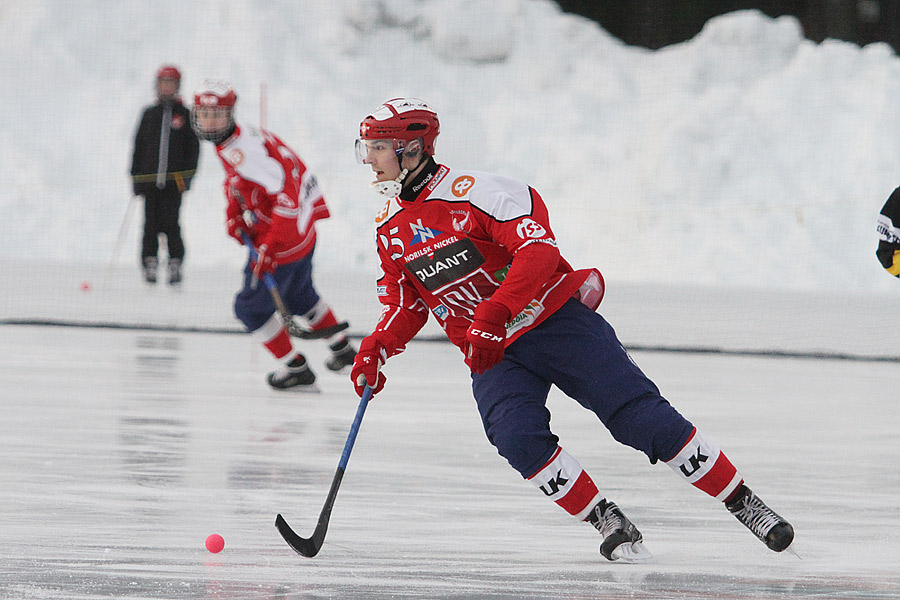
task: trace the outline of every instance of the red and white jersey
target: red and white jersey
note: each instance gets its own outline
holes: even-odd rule
[[[315,245],[316,234],[314,225],[316,220],[330,217],[322,192],[314,176],[293,150],[272,133],[251,128],[237,127],[233,135],[215,149],[226,171],[224,186],[228,203],[226,211],[227,218],[240,217],[247,208],[254,213],[257,224],[251,236],[256,244],[261,233],[270,231],[276,262],[285,263],[297,260],[310,253]]]
[[[383,272],[376,291],[384,307],[376,331],[387,331],[396,343],[387,352],[398,354],[433,313],[453,344],[464,350],[466,332],[471,324],[476,306],[487,298],[506,306],[512,316],[507,325],[507,345],[548,317],[573,296],[595,310],[603,296],[603,278],[595,268],[575,271],[559,254],[545,204],[537,192],[525,184],[490,173],[454,170],[434,164],[425,177],[411,183],[414,199],[390,198],[376,218],[376,243]]]

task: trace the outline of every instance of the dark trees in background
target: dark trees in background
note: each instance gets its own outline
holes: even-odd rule
[[[754,2],[743,0],[555,0],[563,10],[590,18],[598,22],[608,32],[629,44],[655,49],[690,39],[700,31],[707,20],[715,16],[736,10],[757,9],[772,17],[791,15],[798,19],[807,38],[819,42],[829,37],[863,45],[878,41],[888,42],[896,52],[900,52],[900,0],[763,0]]]

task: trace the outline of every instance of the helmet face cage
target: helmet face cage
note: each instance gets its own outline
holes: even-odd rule
[[[235,126],[234,115],[234,108],[237,97],[233,89],[229,86],[221,82],[206,82],[202,89],[195,94],[194,103],[191,109],[191,125],[198,137],[219,144],[231,133]]]
[[[191,109],[191,126],[199,138],[218,144],[225,139],[234,127],[233,107],[207,107],[194,105]]]

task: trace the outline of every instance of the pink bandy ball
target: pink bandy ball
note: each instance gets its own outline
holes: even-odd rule
[[[224,540],[222,536],[218,534],[210,534],[206,539],[205,545],[208,551],[212,553],[218,553],[223,550],[225,544]]]

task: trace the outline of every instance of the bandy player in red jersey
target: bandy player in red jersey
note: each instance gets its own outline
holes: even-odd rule
[[[376,394],[385,386],[384,361],[402,351],[432,313],[471,369],[473,392],[488,439],[515,470],[569,514],[594,526],[604,536],[598,551],[609,561],[642,561],[650,556],[635,525],[603,493],[551,430],[546,400],[552,384],[596,415],[618,441],[645,453],[653,464],[663,460],[677,476],[720,501],[769,548],[780,553],[793,542],[793,527],[754,495],[721,449],[673,408],[627,354],[610,325],[596,311],[604,292],[603,278],[597,269],[574,270],[560,254],[541,195],[528,185],[491,173],[457,170],[434,162],[434,144],[439,132],[438,116],[430,106],[416,98],[397,99],[381,105],[361,122],[357,158],[375,172],[374,188],[387,198],[376,218],[377,249],[383,274],[376,287],[383,310],[374,332],[362,340],[350,376],[360,396],[367,381]]]
[[[267,380],[273,389],[315,390],[315,376],[301,352],[295,351],[270,293],[260,280],[266,274],[272,274],[288,311],[304,318],[313,331],[337,326],[338,322],[331,308],[317,293],[312,280],[312,258],[316,243],[315,221],[330,216],[323,196],[313,175],[293,150],[271,132],[239,126],[233,119],[237,97],[232,87],[222,82],[207,81],[196,94],[191,112],[193,126],[199,137],[212,142],[225,170],[226,226],[228,234],[244,245],[246,235],[259,255],[256,261],[251,255],[245,267],[243,287],[235,297],[234,312],[252,334],[260,340],[273,356],[285,362],[282,367],[268,375]],[[325,367],[336,372],[350,365],[356,352],[342,332],[327,338],[331,351]]]

